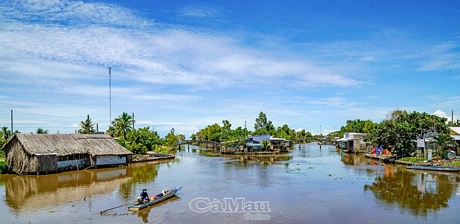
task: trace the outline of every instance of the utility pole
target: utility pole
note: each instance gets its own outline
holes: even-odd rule
[[[13,110],[11,110],[11,135],[12,137],[14,132],[13,129]]]
[[[246,129],[247,131],[246,126],[246,122],[245,120],[244,131],[244,151],[247,151],[247,143],[246,145],[247,142]]]
[[[134,112],[132,112],[132,119],[133,117],[132,127],[133,131],[135,129],[134,122],[135,124],[134,116]]]
[[[111,120],[111,67],[108,67],[109,75],[109,119],[110,117],[109,123],[109,127],[112,121]]]

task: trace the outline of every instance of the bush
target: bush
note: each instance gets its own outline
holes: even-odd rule
[[[4,161],[0,161],[0,173],[6,173],[7,169],[7,163]]]

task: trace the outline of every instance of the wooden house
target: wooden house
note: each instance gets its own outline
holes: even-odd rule
[[[2,148],[5,152],[6,160],[9,172],[14,172],[18,174],[29,173],[41,173],[54,172],[59,170],[84,168],[101,166],[126,165],[131,162],[132,157],[132,153],[117,143],[112,137],[102,134],[97,134],[93,135],[89,134],[17,134],[9,139],[7,143]]]

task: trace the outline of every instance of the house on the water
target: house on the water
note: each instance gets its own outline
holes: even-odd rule
[[[344,137],[337,140],[338,144],[339,149],[340,148],[345,152],[350,152],[354,153],[366,150],[366,145],[363,139],[367,134],[365,133],[356,133],[350,132],[352,133],[344,133]]]
[[[132,153],[125,148],[118,144],[116,140],[109,136],[104,134],[17,134],[9,139],[7,143],[2,148],[5,152],[6,160],[9,172],[14,172],[18,174],[29,173],[41,173],[54,172],[67,169],[73,169],[103,166],[127,165],[132,159]]]
[[[460,146],[460,127],[449,127],[450,133],[450,135],[454,140],[457,144],[459,146]],[[457,155],[460,154],[460,147],[458,147],[457,148],[457,152],[456,150]]]
[[[249,136],[247,138],[246,147],[247,147],[249,151],[260,150],[263,148],[263,141],[267,141],[269,142],[268,149],[265,150],[269,150],[273,151],[276,150],[287,151],[287,147],[289,147],[291,142],[283,138],[277,138],[273,137],[268,134],[263,134],[265,135],[261,135]]]

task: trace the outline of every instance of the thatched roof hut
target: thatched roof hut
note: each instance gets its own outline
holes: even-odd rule
[[[4,145],[3,149],[5,152],[9,170],[19,174],[24,173],[38,173],[54,171],[60,169],[76,167],[77,168],[81,166],[85,167],[103,165],[115,165],[126,164],[130,162],[132,153],[120,145],[111,137],[107,135],[75,134],[16,134]]]

